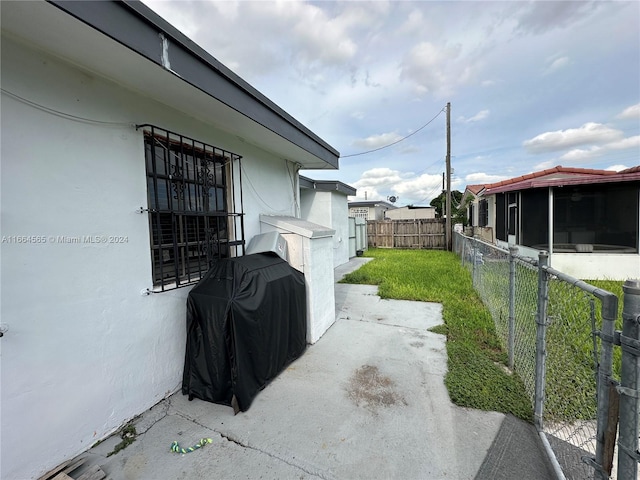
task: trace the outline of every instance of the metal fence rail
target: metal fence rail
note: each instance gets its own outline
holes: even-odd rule
[[[597,399],[608,402],[608,378],[599,379],[598,366],[610,364],[610,350],[601,347],[600,337],[596,333],[613,326],[617,312],[617,296],[545,266],[541,271],[548,284],[548,305],[545,325],[546,351],[538,354],[544,354],[546,367],[544,384],[545,391],[541,426],[547,437],[557,459],[562,466],[567,478],[593,478],[594,466],[603,464],[602,444],[598,447],[597,434],[598,430]],[[596,391],[600,384],[605,390]],[[584,459],[594,459],[587,464]]]
[[[638,357],[640,350],[640,281],[625,287],[624,327],[622,332],[614,331],[619,299],[615,295],[548,267],[546,252],[536,259],[519,256],[516,249],[505,250],[479,240],[455,234],[452,246],[472,275],[473,284],[493,318],[497,334],[508,355],[509,368],[520,377],[531,400],[535,424],[557,468],[558,477],[568,479],[605,478],[636,479],[638,463],[638,393],[640,371]],[[617,381],[621,362],[613,360],[615,345],[622,345],[622,357],[628,356],[621,380]],[[619,461],[614,462],[618,413],[618,398],[621,391],[620,414]]]

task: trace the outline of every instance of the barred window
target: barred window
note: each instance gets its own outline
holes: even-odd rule
[[[146,164],[153,285],[162,291],[196,283],[216,259],[244,255],[244,237],[243,214],[234,212],[233,178],[234,164],[240,169],[241,156],[151,125],[144,125],[145,160]]]

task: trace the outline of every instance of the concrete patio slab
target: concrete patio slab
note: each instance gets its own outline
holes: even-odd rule
[[[504,414],[461,408],[451,404],[444,382],[447,360],[444,336],[428,331],[442,322],[441,305],[419,302],[381,300],[372,286],[336,284],[337,321],[316,344],[311,346],[256,397],[248,411],[234,415],[232,408],[195,399],[191,402],[179,392],[161,402],[135,422],[138,435],[135,442],[116,454],[107,456],[120,438],[114,437],[87,451],[88,465],[98,464],[112,480],[149,479],[191,479],[195,478],[246,479],[475,479],[505,419]],[[191,446],[202,438],[211,438],[213,442],[191,453],[179,454],[170,451],[171,442],[178,441],[182,447]],[[492,464],[490,470],[485,464],[483,469],[493,471],[501,467]],[[352,269],[363,262],[353,262]]]

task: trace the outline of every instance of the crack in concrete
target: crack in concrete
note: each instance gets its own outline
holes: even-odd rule
[[[169,410],[171,407],[171,401],[168,397],[159,403],[163,403],[162,408],[163,412],[160,413],[160,417],[156,419],[148,425],[144,422],[145,419],[143,414],[140,419],[134,422],[137,428],[140,425],[141,431],[137,432],[136,436],[144,435],[160,421],[165,418],[169,415]],[[151,408],[153,409],[159,406],[158,404]]]
[[[331,476],[319,471],[312,471],[299,464],[293,463],[287,459],[265,450],[246,444],[230,435],[226,434],[215,429],[207,426],[188,416],[178,411],[173,414],[168,415],[176,415],[201,427],[217,434],[224,439],[233,443],[240,447],[258,452],[268,456],[276,460],[280,461],[309,475],[325,480],[336,480],[335,477]]]

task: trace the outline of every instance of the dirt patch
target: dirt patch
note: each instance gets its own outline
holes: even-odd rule
[[[424,342],[415,341],[410,343],[410,346],[417,348],[420,348],[425,346]]]
[[[377,366],[364,365],[356,370],[350,379],[347,389],[348,396],[357,406],[366,408],[375,413],[378,408],[390,407],[395,405],[402,404],[407,405],[406,400],[399,394],[395,390],[395,384],[392,379],[381,374]]]

